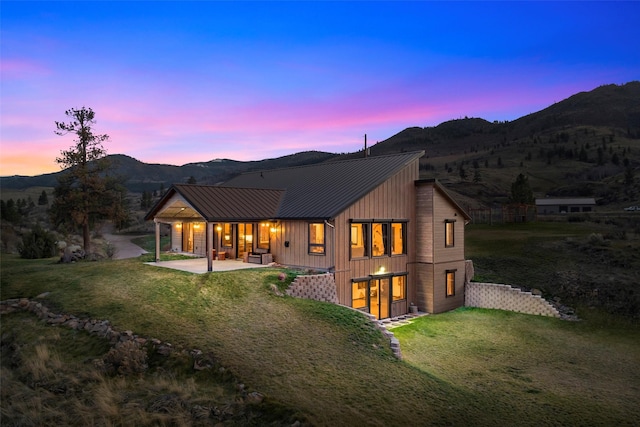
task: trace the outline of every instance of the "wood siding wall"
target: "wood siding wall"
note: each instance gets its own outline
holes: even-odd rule
[[[325,255],[311,255],[308,253],[309,245],[309,221],[283,221],[275,225],[276,231],[271,236],[271,252],[274,256],[274,261],[284,265],[313,268],[323,270],[328,270],[334,266],[334,229],[325,224]],[[285,241],[289,241],[289,247],[285,246]]]
[[[368,277],[384,266],[387,273],[403,273],[408,271],[409,265],[415,256],[415,246],[412,237],[416,231],[414,202],[415,192],[414,182],[418,177],[418,161],[416,160],[342,212],[335,220],[335,273],[338,299],[340,304],[351,306],[351,287],[352,279]],[[350,260],[350,244],[351,220],[407,220],[407,254],[354,260]],[[392,315],[404,314],[408,311],[406,302],[394,302],[392,306]],[[414,280],[408,274],[407,279],[407,295],[413,295]]]
[[[464,302],[464,282],[465,276],[464,253],[464,235],[465,219],[463,213],[432,183],[419,183],[416,187],[416,206],[417,216],[416,220],[418,229],[416,236],[416,275],[417,287],[415,297],[419,309],[432,313],[437,313],[450,310],[462,306]],[[456,270],[455,296],[446,297],[446,270]],[[454,221],[454,247],[445,247],[445,224],[447,220]]]
[[[178,224],[183,224],[180,222],[171,223],[171,250],[175,252],[182,252],[182,227],[177,227]]]

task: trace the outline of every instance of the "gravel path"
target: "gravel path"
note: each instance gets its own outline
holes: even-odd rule
[[[130,240],[138,236],[124,235],[116,235],[108,233],[103,233],[103,238],[108,241],[115,246],[116,250],[113,259],[119,259],[134,258],[147,253],[144,249],[132,243]]]

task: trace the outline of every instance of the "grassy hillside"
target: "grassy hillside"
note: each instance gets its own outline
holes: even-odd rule
[[[231,411],[226,421],[231,425],[290,425],[296,420],[313,425],[630,425],[640,416],[640,389],[628,385],[640,382],[640,332],[636,324],[581,307],[582,323],[486,310],[462,310],[426,318],[396,330],[407,361],[396,361],[381,333],[354,311],[330,304],[277,296],[270,285],[284,286],[277,278],[280,270],[262,269],[195,275],[148,266],[140,259],[61,265],[52,260],[29,261],[2,255],[1,299],[50,293],[43,302],[56,311],[109,320],[114,328],[170,342],[177,348],[199,349],[216,360],[215,371],[194,371],[187,354],[170,360],[151,358],[148,371],[139,377],[112,377],[93,370],[91,361],[108,352],[105,342],[85,335],[44,326],[25,314],[2,315],[2,425],[45,424],[206,424],[215,418],[197,418],[203,408]],[[586,223],[534,226],[528,229],[469,229],[469,251],[480,274],[500,280],[519,270],[528,271],[526,249],[534,243],[558,241],[557,230],[564,229],[561,239],[580,242],[591,234]],[[262,403],[243,405],[243,390],[260,392],[266,397]],[[487,260],[497,259],[502,268],[492,271]]]

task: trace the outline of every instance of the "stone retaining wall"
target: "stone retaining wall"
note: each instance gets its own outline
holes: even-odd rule
[[[465,306],[483,308],[498,309],[512,311],[521,313],[554,317],[560,317],[559,311],[552,305],[539,295],[534,295],[530,292],[526,292],[508,285],[499,284],[470,282],[466,284],[465,295]]]
[[[335,280],[334,276],[329,273],[324,274],[297,276],[287,290],[287,295],[294,297],[334,303],[338,303]]]

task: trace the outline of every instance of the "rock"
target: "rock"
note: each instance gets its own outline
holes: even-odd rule
[[[35,297],[35,299],[43,299],[47,298],[50,294],[50,292],[43,292]]]
[[[256,391],[249,393],[246,397],[246,402],[252,404],[259,404],[263,402],[264,398],[264,396],[260,393]]]

